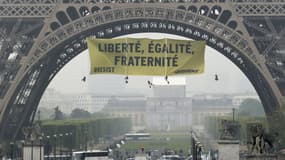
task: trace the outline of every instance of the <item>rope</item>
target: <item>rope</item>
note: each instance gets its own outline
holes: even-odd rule
[[[165,57],[164,61],[165,67],[165,79],[168,85],[170,82],[168,81],[167,68],[168,67],[166,63],[165,64],[166,61],[165,60],[167,59],[167,55],[168,46],[167,49],[167,50],[163,51],[166,53],[164,53],[165,55],[164,59]],[[168,45],[168,44],[167,40],[169,39],[165,38],[165,40],[166,44],[165,42],[166,46]]]
[[[126,85],[128,82],[128,63],[125,67],[125,76],[126,74],[125,81]],[[128,60],[128,49],[126,53],[126,57]],[[128,46],[128,42],[126,37],[125,40],[125,42]]]

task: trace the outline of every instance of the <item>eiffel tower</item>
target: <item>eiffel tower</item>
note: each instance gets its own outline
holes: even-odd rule
[[[110,38],[133,33],[154,32],[174,34],[197,40],[205,40],[209,46],[215,49],[233,62],[247,77],[255,88],[262,102],[266,114],[272,125],[283,118],[281,110],[285,100],[285,12],[285,0],[0,0],[0,140],[14,140],[21,137],[21,128],[32,123],[41,97],[47,86],[60,69],[74,57],[87,49],[85,37]]]

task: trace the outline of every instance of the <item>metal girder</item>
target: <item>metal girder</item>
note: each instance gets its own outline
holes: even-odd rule
[[[280,37],[283,37],[285,33],[285,28],[284,28],[277,34],[273,36],[275,36],[273,41],[271,43],[265,50],[263,53],[264,54],[268,54],[272,49],[281,39]]]
[[[272,2],[273,1],[266,1],[260,0],[262,1],[248,0],[233,0],[233,5],[237,14],[240,16],[280,16],[285,14],[285,8],[283,7],[285,3],[285,2],[281,0]]]
[[[271,21],[269,17],[265,16],[267,17],[263,17],[265,18],[265,21],[267,25],[271,31],[271,32],[273,35],[277,35],[277,32]]]
[[[258,25],[251,22],[250,20],[244,19],[243,22],[250,27],[251,27],[260,32],[264,34],[270,34],[270,31],[267,30],[258,26]]]
[[[11,29],[10,33],[4,34],[2,34],[3,40],[4,38],[2,45],[2,47],[0,51],[0,55],[4,56],[4,54],[3,54],[8,47],[12,47],[13,45],[14,43],[15,45],[15,34],[19,28],[20,25],[22,20],[20,19],[16,20],[15,26],[14,24],[12,27],[12,31]]]

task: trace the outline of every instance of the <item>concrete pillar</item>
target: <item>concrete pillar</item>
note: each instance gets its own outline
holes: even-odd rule
[[[219,159],[220,160],[239,160],[239,141],[237,140],[219,140],[218,143]]]
[[[44,147],[42,145],[35,143],[36,144],[30,143],[32,144],[25,144],[23,147],[23,160],[44,160]]]

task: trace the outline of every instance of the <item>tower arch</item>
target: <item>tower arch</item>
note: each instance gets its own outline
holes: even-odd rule
[[[24,63],[20,78],[14,84],[15,88],[5,103],[4,108],[1,113],[1,123],[0,134],[1,138],[7,138],[15,139],[20,133],[22,126],[29,125],[32,121],[41,96],[47,86],[60,69],[74,57],[86,49],[86,37],[111,38],[132,33],[152,32],[167,33],[178,35],[197,40],[205,40],[207,44],[231,60],[248,78],[254,86],[262,101],[266,114],[269,115],[275,112],[281,104],[279,96],[273,89],[268,79],[263,71],[258,58],[255,54],[247,39],[242,35],[240,30],[236,30],[236,25],[230,18],[228,25],[220,22],[219,18],[223,12],[220,6],[216,5],[211,5],[208,16],[199,14],[196,6],[189,7],[187,11],[174,8],[153,6],[151,3],[142,5],[138,4],[133,7],[128,6],[116,8],[111,7],[106,10],[99,10],[93,13],[85,4],[76,7],[80,13],[81,17],[77,19],[73,18],[70,22],[65,9],[56,13],[61,14],[65,14],[67,19],[61,21],[58,15],[59,21],[62,25],[57,24],[52,28],[50,24],[55,21],[54,18],[46,28],[46,32],[37,43],[37,48],[30,53],[29,58],[25,59],[28,63]],[[99,8],[103,8],[107,4],[101,4]],[[7,133],[14,133],[12,136]]]

